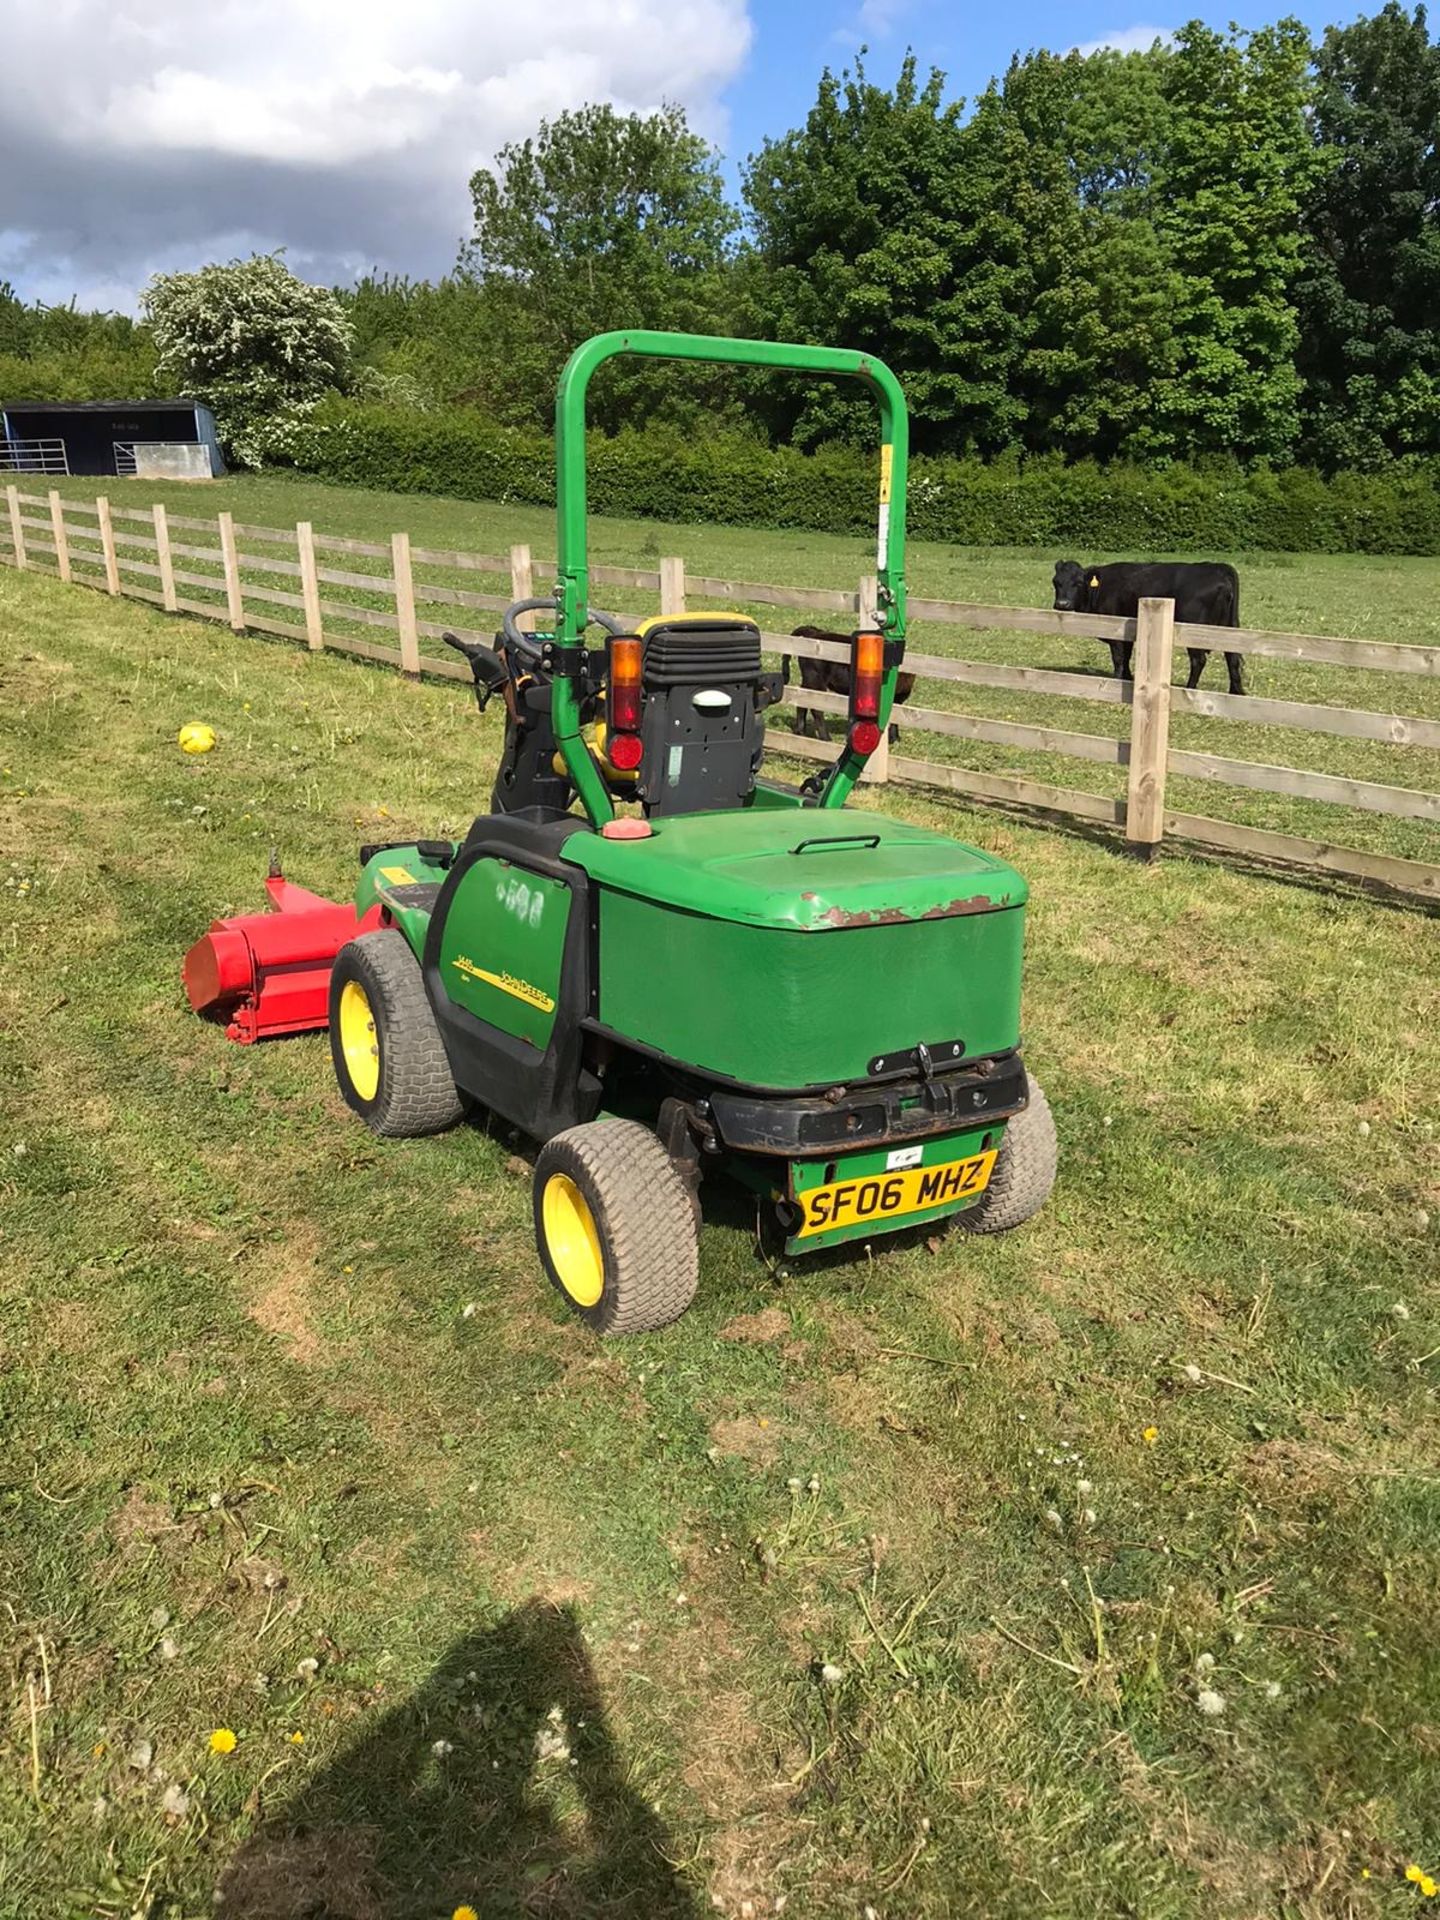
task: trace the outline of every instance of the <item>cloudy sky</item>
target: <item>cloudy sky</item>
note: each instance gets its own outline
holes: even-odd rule
[[[320,282],[346,281],[369,267],[433,276],[451,266],[467,222],[470,171],[565,106],[602,98],[640,111],[674,99],[729,157],[730,170],[766,136],[803,118],[820,70],[869,43],[871,71],[888,80],[906,43],[950,72],[960,92],[974,92],[1018,44],[1143,43],[1197,10],[1125,6],[1121,0],[1042,0],[1010,14],[966,0],[833,0],[471,0],[0,0],[0,271],[25,297],[131,310],[149,273],[283,246],[294,270]]]

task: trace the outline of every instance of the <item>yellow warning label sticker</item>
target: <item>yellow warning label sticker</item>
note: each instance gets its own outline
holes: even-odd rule
[[[381,877],[388,882],[395,885],[410,884],[415,884],[416,878],[407,868],[400,866],[383,866],[378,870]]]
[[[880,465],[880,478],[879,499],[881,503],[888,503],[891,497],[893,462],[893,445],[887,443],[881,446]]]

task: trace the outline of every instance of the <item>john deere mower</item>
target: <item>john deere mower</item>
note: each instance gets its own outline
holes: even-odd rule
[[[270,913],[217,923],[186,957],[190,1001],[243,1041],[327,1026],[342,1096],[378,1135],[433,1134],[482,1109],[536,1140],[532,1203],[539,1255],[552,1283],[591,1328],[610,1335],[659,1328],[682,1314],[697,1290],[701,1191],[722,1171],[753,1191],[791,1256],[948,1219],[979,1235],[1018,1227],[1048,1198],[1057,1165],[1053,1119],[1018,1050],[1025,882],[1005,863],[935,832],[845,803],[887,726],[904,647],[907,414],[898,380],[882,362],[858,352],[651,332],[611,332],[580,346],[563,371],[557,398],[559,580],[553,598],[512,605],[493,647],[464,643],[482,709],[498,693],[505,706],[504,747],[490,805],[463,838],[366,846],[353,908],[324,901],[273,872]],[[726,611],[625,621],[590,607],[586,533],[585,402],[595,370],[622,353],[862,380],[879,402],[878,617],[852,637],[848,726],[840,755],[800,788],[761,778],[764,710],[784,695],[752,620]]]

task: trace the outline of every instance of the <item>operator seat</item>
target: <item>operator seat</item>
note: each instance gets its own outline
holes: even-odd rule
[[[760,630],[754,620],[727,612],[656,616],[636,628],[643,644],[642,675],[645,698],[642,723],[643,758],[635,791],[648,815],[684,814],[739,807],[749,801],[764,749],[763,711],[783,698],[782,676],[762,670]]]

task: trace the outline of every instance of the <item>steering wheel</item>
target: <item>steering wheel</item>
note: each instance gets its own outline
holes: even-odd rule
[[[502,631],[506,641],[521,657],[533,662],[540,657],[541,644],[534,635],[525,633],[517,625],[518,616],[529,612],[544,611],[553,615],[557,604],[555,596],[520,600],[508,606],[502,617]],[[594,623],[611,635],[624,634],[629,630],[618,617],[599,609],[586,607],[586,625]]]

